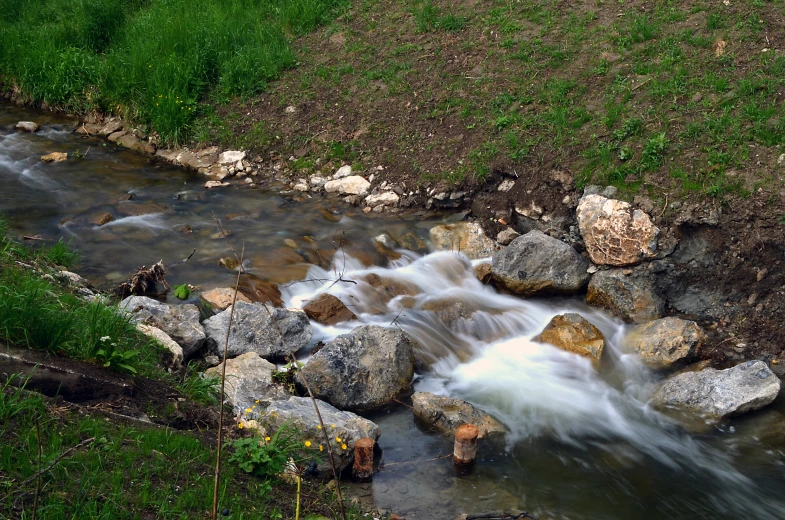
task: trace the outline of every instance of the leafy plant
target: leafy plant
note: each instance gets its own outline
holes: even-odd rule
[[[95,357],[102,362],[104,367],[112,367],[129,372],[133,374],[137,373],[136,368],[129,363],[138,355],[138,351],[130,350],[123,351],[118,348],[116,343],[112,342],[108,335],[99,339],[103,346],[95,352]]]
[[[180,284],[182,285],[177,285],[173,287],[174,296],[181,300],[186,300],[190,294],[190,290],[187,284]]]
[[[642,153],[641,167],[648,170],[655,168],[661,163],[663,155],[669,143],[664,132],[657,134],[648,140]]]

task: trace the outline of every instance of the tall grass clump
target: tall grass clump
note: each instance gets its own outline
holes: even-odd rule
[[[296,64],[290,38],[310,31],[329,20],[337,7],[347,0],[0,0],[0,82],[7,88],[18,87],[30,100],[78,112],[94,109],[124,113],[159,132],[166,142],[180,142],[187,136],[199,102],[209,91],[224,96],[249,96],[261,91],[284,70]]]

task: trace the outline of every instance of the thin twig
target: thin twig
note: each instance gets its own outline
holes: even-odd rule
[[[343,519],[347,520],[347,518],[340,486],[338,473],[336,467],[331,446],[330,440],[328,436],[327,429],[321,415],[320,411],[306,378],[301,378],[302,382],[306,389],[314,407],[321,427],[328,453],[330,463],[336,485],[336,490]],[[292,353],[291,355],[293,366],[297,366],[296,359]]]
[[[230,239],[229,241],[228,235],[224,230],[219,219],[214,215],[213,218],[216,223],[221,234],[227,243],[236,260],[238,261],[238,269],[240,273],[244,272],[242,264],[242,259],[238,258],[237,252],[232,245]]]
[[[236,284],[234,290],[228,325],[225,340],[221,378],[220,400],[218,433],[217,437],[216,460],[212,517],[213,520],[217,520],[218,506],[218,494],[220,475],[223,424],[224,412],[225,386],[228,345],[239,286],[242,269],[238,270]],[[242,266],[242,260],[244,256],[244,243],[238,263]],[[215,219],[224,238],[228,240],[224,231],[220,227],[220,222]]]
[[[413,409],[413,406],[412,406],[397,399],[391,399],[394,401],[409,408]]]
[[[37,449],[37,462],[36,485],[32,515],[32,520],[36,520],[41,486],[41,465],[42,453],[40,433],[40,424],[38,418],[36,418],[35,427],[36,425]]]
[[[453,457],[452,453],[445,455],[440,455],[432,458],[426,459],[421,459],[409,461],[400,461],[396,462],[384,463],[383,466],[384,467],[395,465],[410,464],[426,462],[439,460],[441,459]]]

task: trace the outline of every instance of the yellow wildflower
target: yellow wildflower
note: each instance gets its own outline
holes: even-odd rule
[[[251,408],[247,408],[245,411],[246,414],[247,412],[247,414],[252,412]]]
[[[260,403],[260,400],[255,400],[255,403],[258,404]]]
[[[306,440],[304,444],[305,444],[306,447],[310,447],[312,443],[311,442],[310,440]]]
[[[241,421],[238,425],[238,428],[241,429],[243,428],[243,424]]]
[[[331,429],[332,428],[335,428],[335,425],[334,424],[330,424]]]
[[[345,444],[341,444],[343,445],[341,446],[343,450],[346,450],[347,449],[347,445],[344,443]]]
[[[322,429],[321,425],[317,425],[317,429],[321,430]]]
[[[324,446],[320,444],[319,446],[319,450],[322,451],[324,450]]]
[[[265,441],[268,442],[269,442],[271,441],[271,437],[267,436],[266,438],[265,436]]]
[[[343,441],[341,439],[340,437],[336,437],[336,441],[339,443]]]

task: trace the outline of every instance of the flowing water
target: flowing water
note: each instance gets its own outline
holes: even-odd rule
[[[168,264],[170,281],[211,287],[231,285],[234,273],[218,265],[221,257],[229,255],[225,241],[215,239],[217,215],[232,232],[235,247],[244,242],[247,271],[281,284],[285,304],[297,308],[316,294],[326,291],[339,297],[358,315],[358,321],[337,327],[314,326],[314,341],[327,340],[362,323],[401,327],[417,340],[420,366],[414,388],[469,400],[499,418],[511,432],[501,442],[483,442],[473,475],[457,478],[449,458],[451,440],[419,431],[408,408],[401,406],[369,416],[382,427],[380,469],[372,483],[352,486],[351,493],[372,506],[391,509],[410,519],[452,519],[458,513],[521,508],[544,518],[628,519],[695,518],[785,518],[785,405],[782,398],[770,408],[721,425],[704,426],[699,433],[648,408],[647,397],[659,378],[622,349],[625,325],[576,299],[526,300],[500,294],[476,281],[470,260],[452,252],[430,253],[421,247],[428,228],[438,221],[415,214],[368,216],[348,206],[333,205],[318,197],[291,203],[272,190],[201,190],[204,178],[162,165],[94,139],[80,139],[70,133],[74,123],[0,104],[0,212],[7,216],[15,232],[51,240],[65,238],[81,251],[80,272],[99,285],[114,285],[138,266],[162,259]],[[554,315],[578,311],[602,331],[608,343],[599,371],[585,359],[531,340]],[[375,246],[371,238],[385,231],[418,251],[402,249],[391,253]],[[57,164],[40,164],[38,156],[53,151],[86,152],[86,157]],[[9,125],[24,118],[47,123],[43,131],[33,135],[12,132]],[[362,281],[370,273],[397,287],[397,297]],[[100,227],[95,221],[108,212],[115,220]],[[339,276],[357,283],[330,282]]]

